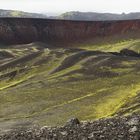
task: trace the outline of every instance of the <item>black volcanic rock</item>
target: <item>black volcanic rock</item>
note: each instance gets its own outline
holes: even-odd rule
[[[138,115],[131,115],[133,116],[123,117],[118,117],[107,119],[103,119],[91,122],[82,122],[77,125],[72,125],[71,126],[67,125],[60,127],[42,127],[40,130],[39,128],[22,131],[17,130],[17,131],[9,133],[10,134],[5,134],[2,136],[0,136],[0,140],[139,140],[140,138],[140,116]],[[76,124],[77,124],[77,119],[73,119],[74,123],[76,120]]]
[[[77,125],[80,124],[80,120],[79,122],[78,118],[73,118],[69,120],[68,120],[66,124],[66,125],[71,126]]]
[[[120,51],[120,54],[123,55],[127,56],[140,57],[140,54],[139,54],[132,50],[126,49],[124,49]]]

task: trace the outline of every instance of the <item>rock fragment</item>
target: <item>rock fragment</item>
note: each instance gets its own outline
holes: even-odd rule
[[[79,122],[78,118],[71,118],[73,119],[69,119],[66,124],[67,125],[72,126],[80,124],[80,120]]]

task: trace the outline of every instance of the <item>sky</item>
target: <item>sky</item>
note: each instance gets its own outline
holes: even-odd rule
[[[70,11],[74,11],[91,12],[102,12],[117,13],[121,13],[126,12],[124,13],[135,12],[140,12],[140,0],[0,0],[0,9],[8,9],[25,11],[29,12],[44,13],[61,13]]]

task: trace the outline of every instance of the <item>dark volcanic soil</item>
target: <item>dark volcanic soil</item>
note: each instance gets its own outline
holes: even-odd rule
[[[72,119],[67,122],[65,126],[59,127],[43,127],[39,129],[40,128],[33,128],[29,130],[23,131],[16,131],[9,134],[6,134],[2,136],[0,136],[0,140],[140,140],[140,115],[131,115],[133,116],[123,117],[119,117],[107,119],[102,119],[97,121],[89,122],[79,122],[79,120],[77,119]]]

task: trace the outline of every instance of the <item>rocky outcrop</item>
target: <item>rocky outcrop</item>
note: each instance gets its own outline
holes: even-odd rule
[[[132,50],[126,49],[124,49],[120,51],[120,55],[125,56],[139,57],[140,57],[140,54]]]
[[[133,116],[123,117],[124,118],[119,117],[107,119],[103,119],[91,122],[79,122],[79,120],[75,118],[68,121],[65,126],[59,127],[48,127],[36,128],[24,131],[20,131],[18,130],[9,134],[6,134],[0,137],[1,140],[139,140],[140,138],[140,116],[138,115],[131,115]]]
[[[9,44],[29,43],[31,42],[38,41],[51,43],[55,44],[58,43],[62,44],[66,44],[70,42],[76,42],[81,40],[83,41],[88,39],[101,38],[117,35],[120,36],[128,36],[128,38],[139,37],[140,33],[140,20],[115,21],[69,21],[61,20],[41,19],[21,18],[0,18],[0,43]]]

